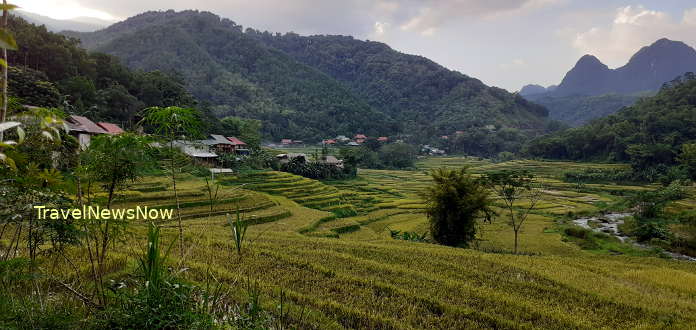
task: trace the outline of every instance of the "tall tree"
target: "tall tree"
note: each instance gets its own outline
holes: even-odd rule
[[[0,62],[0,66],[2,66],[2,101],[0,113],[0,123],[4,123],[6,121],[8,100],[8,62],[7,49],[14,49],[18,48],[14,39],[7,29],[7,21],[9,14],[9,10],[16,8],[14,5],[8,4],[6,0],[3,0],[2,8],[3,14],[0,24],[1,25],[0,32],[0,46],[2,49],[2,59]],[[4,141],[4,132],[0,130],[0,142]]]
[[[519,238],[519,234],[522,227],[531,212],[542,198],[542,190],[532,174],[526,171],[518,170],[507,170],[489,174],[484,178],[489,186],[502,200],[509,214],[510,219],[509,223],[513,229],[514,233],[514,253],[518,253]],[[526,203],[520,205],[520,201],[526,201]]]
[[[426,202],[426,212],[430,221],[430,229],[432,237],[438,243],[451,246],[461,246],[468,247],[471,241],[475,240],[477,221],[482,218],[489,222],[494,212],[490,207],[492,202],[489,196],[489,192],[481,181],[468,174],[465,168],[456,170],[441,168],[431,173],[434,183],[426,189],[423,196]]]
[[[140,122],[153,127],[157,136],[169,147],[169,167],[177,209],[177,216],[179,232],[179,241],[180,255],[182,262],[184,257],[183,234],[179,199],[176,184],[176,162],[175,158],[176,154],[174,143],[176,139],[188,140],[200,134],[201,123],[200,118],[200,114],[196,109],[190,108],[184,108],[173,106],[167,107],[151,107],[144,110],[144,119]]]

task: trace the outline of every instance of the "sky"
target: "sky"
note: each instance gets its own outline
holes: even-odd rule
[[[482,80],[486,84],[514,91],[531,82],[545,86],[559,83],[565,74],[583,54],[593,54],[612,69],[624,65],[637,50],[663,37],[684,42],[696,47],[696,0],[656,0],[634,1],[603,0],[240,0],[15,0],[11,2],[27,11],[58,19],[69,19],[77,17],[92,17],[115,22],[148,10],[193,9],[209,11],[247,27],[274,32],[294,32],[305,35],[318,34],[334,34],[351,35],[359,39],[384,42],[400,52],[424,56],[448,68]]]

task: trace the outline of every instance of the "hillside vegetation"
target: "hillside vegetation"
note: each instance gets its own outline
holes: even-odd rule
[[[613,115],[592,122],[582,127],[571,129],[537,139],[529,144],[527,150],[531,155],[551,158],[581,160],[602,159],[620,161],[629,161],[641,168],[648,168],[663,165],[668,166],[676,164],[683,145],[696,141],[696,80],[693,74],[688,74],[664,87],[656,96],[639,100],[635,105],[625,108]]]
[[[221,116],[232,114],[264,120],[264,130],[267,137],[277,138],[319,139],[340,134],[351,136],[358,132],[373,135],[387,135],[402,133],[422,140],[449,133],[457,129],[468,129],[489,125],[506,126],[530,130],[532,135],[545,131],[546,109],[500,89],[489,87],[477,80],[447,69],[423,57],[402,54],[381,43],[356,40],[350,37],[330,36],[301,37],[295,34],[274,35],[249,29],[245,32],[235,23],[206,12],[187,11],[179,12],[168,11],[144,13],[95,33],[70,33],[82,40],[82,46],[117,56],[127,65],[133,68],[179,72],[186,80],[188,89],[200,100],[212,104],[217,114]]]

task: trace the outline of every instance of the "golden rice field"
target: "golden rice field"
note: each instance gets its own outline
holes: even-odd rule
[[[648,187],[605,185],[588,185],[582,191],[560,180],[563,171],[594,166],[603,167],[619,165],[516,161],[496,164],[471,158],[432,158],[419,161],[418,171],[361,170],[356,180],[324,183],[280,172],[258,172],[222,178],[217,202],[211,211],[204,180],[189,177],[180,183],[185,231],[186,257],[182,276],[197,283],[204,283],[213,277],[227,286],[240,303],[244,301],[244,282],[257,280],[263,289],[262,303],[273,310],[281,288],[292,302],[291,315],[302,328],[334,329],[511,328],[607,329],[626,328],[696,328],[696,263],[658,258],[583,250],[562,236],[559,227],[566,214],[589,214],[621,199],[611,192],[640,190]],[[430,182],[426,170],[442,166],[465,166],[475,174],[505,168],[527,168],[543,178],[546,185],[543,201],[523,228],[521,238],[522,255],[512,255],[513,233],[502,217],[482,226],[482,239],[477,250],[393,240],[387,230],[426,232],[428,227],[419,193]],[[148,178],[119,197],[118,205],[148,205],[152,207],[171,207],[173,198],[166,178]],[[134,255],[144,243],[144,224],[133,226],[133,235],[120,245],[110,268],[115,279],[135,267]],[[236,254],[224,214],[238,209],[245,210],[245,218],[253,223],[247,234],[247,245],[241,257]],[[170,241],[178,235],[173,222],[165,224],[165,240]],[[680,201],[683,208],[696,207],[694,199]],[[78,266],[86,277],[89,273],[86,262]]]

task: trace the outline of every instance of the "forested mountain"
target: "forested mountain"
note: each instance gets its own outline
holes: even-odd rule
[[[381,43],[362,41],[342,36],[321,36],[303,37],[292,33],[281,35],[247,29],[245,33],[240,25],[206,12],[188,11],[180,12],[147,12],[93,33],[70,33],[80,39],[85,47],[115,55],[132,68],[178,72],[187,82],[188,89],[200,100],[212,104],[218,116],[235,115],[263,120],[266,136],[274,138],[318,139],[337,134],[351,135],[357,133],[388,135],[400,133],[425,139],[463,129],[474,129],[488,125],[526,129],[536,133],[543,130],[547,122],[547,110],[501,89],[486,86],[478,80],[447,69],[423,57],[402,54]]]
[[[644,47],[634,54],[626,65],[612,70],[593,55],[584,55],[565,76],[560,85],[552,89],[541,90],[538,85],[527,85],[519,93],[529,100],[543,105],[549,109],[550,117],[574,126],[579,126],[589,121],[615,112],[625,106],[631,105],[641,97],[653,95],[663,84],[687,72],[696,71],[696,50],[682,42],[660,39],[651,45]]]
[[[519,94],[526,97],[527,96],[541,94],[549,92],[551,92],[557,88],[557,86],[556,85],[552,85],[547,87],[544,87],[540,85],[534,84],[530,84],[524,86],[520,89]]]
[[[696,75],[689,73],[678,79],[666,84],[656,96],[640,99],[635,105],[627,107],[612,115],[594,121],[587,125],[536,139],[527,146],[527,152],[533,156],[578,160],[597,160],[630,161],[644,168],[673,164],[683,144],[696,142]]]
[[[158,71],[148,72],[131,70],[121,64],[117,58],[103,53],[90,53],[79,47],[79,41],[48,31],[46,27],[30,24],[20,17],[10,16],[8,23],[19,47],[17,51],[8,51],[9,75],[9,93],[20,103],[39,106],[54,107],[62,107],[66,112],[88,116],[93,119],[111,121],[129,128],[137,119],[138,114],[143,108],[151,106],[195,106],[197,102],[179,79]],[[207,120],[209,125],[217,125],[216,120]],[[207,114],[210,119],[215,118]]]

